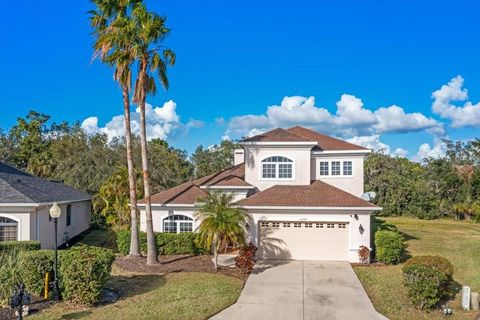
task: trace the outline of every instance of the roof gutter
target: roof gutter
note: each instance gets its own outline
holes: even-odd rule
[[[236,207],[244,209],[248,209],[271,210],[269,209],[278,210],[334,210],[332,211],[339,210],[344,211],[344,210],[367,211],[379,211],[384,209],[376,206],[374,207],[336,207],[314,206],[246,206],[238,205]]]

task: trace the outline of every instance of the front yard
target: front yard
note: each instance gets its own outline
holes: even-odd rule
[[[103,306],[88,308],[81,308],[61,303],[31,317],[32,319],[96,319],[205,319],[232,304],[236,301],[243,287],[243,280],[219,274],[203,273],[172,273],[165,275],[138,273],[133,273],[123,270],[114,264],[112,272],[112,278],[106,286],[120,294],[120,298],[117,302]]]
[[[452,289],[455,299],[448,301],[448,306],[454,309],[454,315],[449,319],[475,319],[475,313],[462,311],[460,306],[461,294],[461,285],[469,285],[473,291],[480,291],[480,225],[467,222],[448,220],[435,220],[431,221],[400,217],[402,218],[381,218],[397,226],[400,231],[404,233],[407,239],[409,254],[413,256],[422,255],[438,255],[449,259],[455,268],[454,279],[455,283]],[[427,312],[416,310],[409,302],[402,280],[401,264],[396,266],[355,266],[355,270],[378,312],[393,320],[402,319],[408,320],[413,319],[440,319],[444,317],[440,311]]]

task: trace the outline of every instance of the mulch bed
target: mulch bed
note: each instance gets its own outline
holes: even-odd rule
[[[32,314],[37,313],[41,311],[50,307],[53,303],[52,301],[46,301],[39,297],[33,296],[31,298],[31,303],[29,306],[29,314]],[[0,308],[0,319],[16,319],[14,310],[9,308]]]
[[[171,256],[164,255],[160,256],[160,263],[152,266],[146,266],[146,257],[130,257],[126,256],[122,257],[117,257],[114,263],[116,265],[127,271],[133,272],[155,274],[165,274],[177,272],[201,272],[219,274],[236,277],[245,280],[249,277],[247,274],[242,273],[240,269],[236,267],[220,267],[216,270],[211,259],[212,257],[208,255],[193,256],[189,255],[177,255]]]

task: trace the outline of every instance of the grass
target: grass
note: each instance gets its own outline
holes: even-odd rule
[[[454,315],[449,319],[474,319],[476,313],[463,311],[461,307],[461,285],[469,285],[473,291],[480,291],[480,225],[472,223],[450,220],[422,220],[411,218],[381,218],[394,225],[407,236],[408,252],[411,256],[424,255],[437,255],[442,256],[450,260],[455,267],[454,282],[452,289],[453,298],[446,303],[454,310]],[[356,266],[355,270],[377,310],[392,320],[401,319],[442,319],[443,315],[439,310],[428,312],[417,310],[411,305],[402,282],[401,264],[396,266]]]
[[[206,319],[234,303],[237,299],[243,287],[243,281],[235,278],[221,275],[202,273],[174,273],[163,276],[159,275],[127,273],[114,265],[111,279],[107,286],[120,293],[121,298],[115,303],[103,306],[87,308],[80,308],[61,303],[29,318],[38,320],[65,319],[91,319],[100,320],[113,319],[117,320],[126,319]]]
[[[115,233],[110,229],[90,229],[80,235],[75,239],[74,244],[83,244],[93,246],[102,247],[114,250],[116,253],[117,247],[115,237]]]

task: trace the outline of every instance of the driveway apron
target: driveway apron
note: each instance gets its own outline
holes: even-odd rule
[[[210,319],[217,320],[257,319],[268,320],[320,319],[333,320],[353,319],[364,320],[387,319],[375,311],[365,291],[349,263],[345,262],[270,260],[258,261],[252,273],[249,277],[237,302]]]

